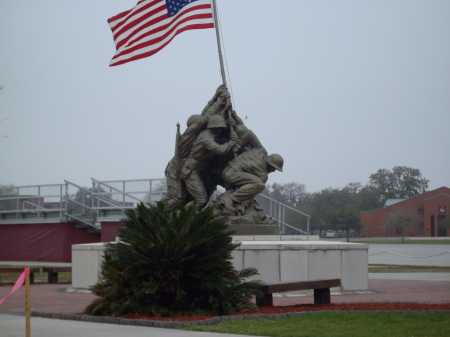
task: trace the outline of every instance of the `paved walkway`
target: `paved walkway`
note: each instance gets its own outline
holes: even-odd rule
[[[58,337],[62,336],[67,337],[121,337],[125,336],[142,337],[205,337],[213,335],[208,332],[193,332],[173,329],[155,328],[98,323],[51,319],[31,317],[31,337]],[[0,313],[0,336],[5,337],[23,337],[26,335],[25,328],[25,320],[24,316]],[[214,334],[214,336],[221,337],[235,337],[238,335],[232,334]]]
[[[369,274],[369,291],[332,294],[331,303],[392,302],[448,303],[450,303],[450,273],[407,273],[385,274]],[[182,336],[187,337],[195,337],[210,336],[210,333],[189,332],[172,329],[155,328],[96,323],[51,319],[31,317],[32,337],[62,336],[67,337],[81,336],[85,337],[96,336],[105,336],[112,337],[130,335],[137,337],[143,336],[170,337]],[[92,294],[86,293],[67,292],[70,286],[65,284],[33,284],[31,288],[31,311],[54,313],[79,313],[96,297]],[[0,306],[0,336],[5,337],[25,336],[24,301],[24,287],[22,287],[2,304]],[[313,296],[290,296],[274,298],[274,304],[280,306],[313,303]],[[11,286],[0,286],[0,298],[5,296],[11,291]],[[214,334],[218,336],[231,337],[237,335],[223,334]],[[394,276],[401,279],[392,279]],[[391,279],[379,279],[383,277]]]

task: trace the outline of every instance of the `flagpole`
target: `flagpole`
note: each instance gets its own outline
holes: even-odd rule
[[[227,85],[222,54],[220,37],[218,21],[217,10],[216,0],[212,0],[213,4],[213,12],[215,25],[217,42],[221,71],[222,76],[223,84],[226,88]],[[231,123],[232,118],[231,111],[231,100],[232,99],[228,98],[229,107],[228,112],[228,120],[229,126],[231,131],[234,131],[234,127]],[[237,153],[234,153],[235,158],[236,157]]]
[[[212,0],[213,6],[213,11],[214,19],[216,34],[218,49],[220,63],[222,79],[225,86],[227,85],[224,67],[222,54],[221,45],[218,22],[217,11],[216,0]]]
[[[26,323],[26,337],[30,337],[31,335],[31,328],[30,319],[31,315],[30,310],[30,279],[29,266],[25,266],[25,270],[29,269],[28,270],[27,274],[26,272],[25,283],[25,303]]]

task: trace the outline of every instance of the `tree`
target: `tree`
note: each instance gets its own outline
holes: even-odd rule
[[[352,229],[356,230],[360,228],[359,222],[358,199],[358,192],[361,187],[360,183],[351,183],[341,189],[330,187],[319,192],[313,193],[308,195],[305,202],[305,206],[300,208],[305,212],[311,215],[311,227],[318,230],[327,229],[346,229],[349,237],[349,230]]]
[[[383,198],[380,198],[378,189],[371,185],[366,185],[359,190],[358,195],[358,207],[360,211],[370,211],[382,208],[384,204]]]
[[[167,182],[166,180],[162,180],[157,183],[155,187],[151,186],[152,187],[150,191],[146,194],[143,200],[147,203],[149,203],[154,202],[155,198],[155,192],[157,195],[157,200],[161,199],[161,198],[167,191]]]
[[[76,201],[68,203],[68,211],[70,214],[79,215],[83,216],[85,218],[90,219],[95,217],[95,212],[90,209],[93,207],[111,207],[112,203],[119,204],[121,203],[113,200],[110,193],[106,194],[104,189],[100,187],[90,188],[85,187],[83,188],[79,188],[75,194],[71,196],[71,200]],[[101,192],[101,195],[97,194]],[[86,207],[82,206],[85,205]]]
[[[17,205],[17,200],[12,199],[8,199],[17,196],[17,191],[13,184],[5,185],[0,184],[0,199],[4,199],[0,201],[0,211],[15,210],[18,208]]]
[[[331,211],[329,215],[329,221],[335,229],[343,229],[346,231],[347,241],[349,243],[350,234],[350,230],[359,230],[361,227],[361,223],[359,211],[354,204],[348,204],[341,208]]]
[[[429,180],[422,178],[420,170],[404,166],[396,166],[390,171],[386,169],[380,169],[374,174],[370,175],[370,180],[368,186],[372,187],[375,194],[376,194],[380,201],[384,201],[389,198],[411,198],[417,196],[426,192],[428,187]]]
[[[386,224],[386,228],[392,228],[401,233],[402,237],[402,243],[404,243],[404,230],[412,227],[416,225],[418,220],[417,215],[413,210],[400,208],[394,212],[387,215]]]
[[[277,183],[273,183],[271,186],[267,186],[264,194],[280,202],[294,206],[298,206],[304,204],[306,196],[306,190],[305,185],[297,182],[291,182],[289,183],[281,184]]]
[[[197,212],[195,205],[189,208],[182,206],[171,212],[166,211],[162,202],[156,204],[140,204],[134,209],[127,210],[123,223],[125,227],[119,229],[119,239],[117,243],[107,243],[100,279],[91,289],[99,298],[93,301],[86,309],[86,313],[93,315],[119,315],[129,312],[161,316],[168,316],[180,314],[195,314],[200,312],[221,315],[254,307],[250,300],[253,296],[260,295],[260,281],[243,282],[245,278],[257,275],[256,268],[248,268],[239,272],[233,268],[231,252],[240,245],[232,242],[232,232],[225,223],[225,219],[214,217],[212,206]]]

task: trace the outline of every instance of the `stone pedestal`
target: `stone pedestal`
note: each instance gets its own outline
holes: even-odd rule
[[[249,267],[256,267],[260,274],[254,277],[267,283],[280,282],[298,281],[322,278],[341,278],[341,291],[356,291],[368,289],[368,245],[355,243],[319,241],[318,236],[311,236],[247,235],[233,236],[233,241],[241,243],[240,247],[233,251],[233,265],[238,270]],[[86,289],[97,282],[103,257],[105,247],[103,243],[81,244],[72,246],[72,288],[77,289]]]
[[[228,227],[234,231],[235,231],[235,235],[278,235],[279,233],[279,229],[278,225],[256,225],[244,224],[234,225],[232,224]]]

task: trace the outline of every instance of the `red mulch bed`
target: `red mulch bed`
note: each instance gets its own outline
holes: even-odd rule
[[[338,310],[345,311],[411,311],[450,310],[450,303],[446,304],[433,304],[411,303],[348,303],[346,304],[325,304],[321,305],[305,304],[293,306],[278,307],[268,306],[261,307],[255,310],[239,313],[237,313],[231,315],[254,314],[277,314],[297,312],[328,311],[334,311]],[[133,313],[129,313],[120,317],[122,318],[133,319],[139,319],[165,321],[199,321],[212,318],[217,316],[196,315],[190,316],[158,317],[141,315]]]

